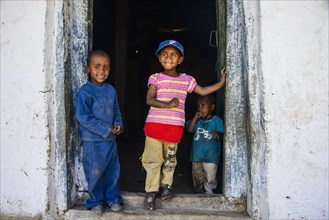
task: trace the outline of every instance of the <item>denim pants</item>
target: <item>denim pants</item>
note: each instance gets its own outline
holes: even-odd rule
[[[178,144],[176,143],[172,143],[152,138],[146,136],[145,142],[145,146],[143,154],[141,158],[142,164],[147,174],[146,173],[145,192],[158,192],[160,185],[166,185],[166,184],[171,186],[173,182],[173,177],[175,169],[177,163],[176,159],[176,155]]]
[[[83,143],[83,166],[85,175],[88,185],[88,190],[90,197],[86,202],[86,208],[89,209],[95,206],[100,205],[104,205],[107,203],[111,203],[116,202],[123,203],[122,196],[121,198],[118,182],[120,174],[120,164],[118,155],[117,150],[116,140],[109,141],[99,141],[101,142],[85,141]]]

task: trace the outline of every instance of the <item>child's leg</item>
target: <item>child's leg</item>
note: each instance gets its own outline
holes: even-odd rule
[[[203,169],[205,170],[206,177],[204,185],[204,187],[206,191],[206,193],[211,194],[213,194],[213,191],[216,189],[217,185],[217,177],[216,172],[217,174],[217,169],[218,165],[214,163],[205,163],[204,161],[203,165]]]
[[[193,161],[192,164],[192,175],[194,186],[194,191],[198,193],[203,193],[204,191],[204,183],[205,177],[203,168],[202,163],[203,162]]]
[[[104,162],[106,158],[103,152],[100,148],[102,146],[101,142],[83,142],[83,164],[85,176],[88,184],[88,190],[90,197],[86,202],[86,208],[89,209],[94,207],[98,205],[103,205],[105,201],[104,194],[103,185],[103,181],[102,181],[106,166],[106,162]]]
[[[143,167],[146,171],[146,175],[145,190],[147,192],[156,192],[159,190],[160,182],[160,174],[161,166],[163,162],[162,150],[163,146],[163,142],[154,138],[146,137],[145,142],[145,146],[143,154],[141,158]]]
[[[177,143],[173,143],[165,142],[164,145],[163,152],[163,156],[164,162],[162,166],[161,173],[161,186],[167,185],[171,186],[173,182],[174,178],[174,174],[177,163],[176,156],[178,145]]]
[[[165,200],[171,198],[172,196],[172,189],[173,179],[175,168],[177,164],[176,155],[178,145],[177,143],[173,143],[165,142],[163,150],[164,163],[163,163],[161,171],[161,179],[160,188],[161,196],[161,200]]]
[[[113,203],[119,203],[123,204],[123,202],[122,198],[120,194],[119,184],[118,184],[120,173],[120,166],[119,157],[117,151],[117,145],[116,140],[111,140],[113,141],[103,142],[107,144],[106,148],[106,152],[104,152],[104,153],[108,159],[107,163],[107,167],[104,174],[104,179],[103,179],[105,187],[106,202],[110,204]]]
[[[173,143],[165,142],[164,145],[163,152],[163,156],[164,162],[162,166],[161,181],[161,186],[167,185],[172,186],[174,173],[176,165],[177,165],[176,154],[178,146],[178,144],[177,143]]]

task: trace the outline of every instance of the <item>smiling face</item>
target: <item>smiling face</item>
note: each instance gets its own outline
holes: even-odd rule
[[[91,82],[98,85],[102,85],[108,77],[110,72],[110,58],[107,56],[96,54],[91,57],[90,58],[88,61],[87,71],[89,72],[91,80]]]
[[[176,68],[178,64],[182,63],[183,59],[183,57],[180,53],[179,50],[174,47],[168,46],[164,48],[163,48],[160,53],[159,56],[159,61],[164,69],[164,72],[170,75],[171,74],[177,74],[176,72]]]

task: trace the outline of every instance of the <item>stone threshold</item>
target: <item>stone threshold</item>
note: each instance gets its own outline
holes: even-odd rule
[[[154,219],[158,220],[171,219],[173,220],[178,219],[196,220],[209,219],[251,219],[246,212],[246,202],[244,198],[228,198],[220,194],[215,195],[199,194],[174,194],[173,198],[169,200],[163,201],[159,199],[156,200],[156,209],[152,211],[147,210],[143,208],[143,204],[145,193],[123,192],[121,194],[124,200],[124,207],[122,211],[116,213],[112,212],[107,207],[102,215],[97,215],[89,210],[86,210],[82,204],[76,206],[64,213],[63,218],[64,220],[75,219],[87,220],[88,219],[128,219],[140,220]]]

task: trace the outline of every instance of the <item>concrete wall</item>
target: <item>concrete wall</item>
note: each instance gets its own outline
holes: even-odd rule
[[[267,183],[269,219],[328,219],[328,38],[328,31],[329,1],[260,1],[261,19],[261,36],[262,54],[261,58],[264,94],[267,165]]]
[[[21,214],[26,216],[44,213],[47,208],[47,193],[48,183],[47,178],[48,172],[48,156],[50,149],[50,143],[47,125],[47,92],[44,49],[45,41],[45,30],[46,7],[47,5],[45,1],[1,1],[1,85],[1,188],[1,213],[6,213]]]
[[[328,219],[328,34],[329,1],[251,1],[227,0],[227,63],[229,71],[226,87],[226,135],[225,150],[231,161],[225,163],[226,177],[225,195],[234,196],[234,187],[243,189],[243,176],[233,176],[233,182],[229,171],[243,168],[243,151],[247,148],[248,160],[248,174],[246,179],[248,212],[254,219]]]
[[[74,204],[76,195],[75,186],[74,156],[75,126],[73,114],[73,94],[86,78],[84,71],[85,60],[89,47],[90,21],[89,14],[92,9],[92,0],[66,1],[59,0],[49,1],[4,0],[0,1],[1,5],[1,174],[1,215],[18,217],[41,216],[45,218],[53,218],[60,215]]]
[[[248,199],[248,209],[251,216],[264,219],[328,219],[328,13],[328,1],[243,1],[242,11],[244,18],[242,35],[244,35],[244,63],[247,82],[248,124],[250,149],[249,154],[250,179]]]

